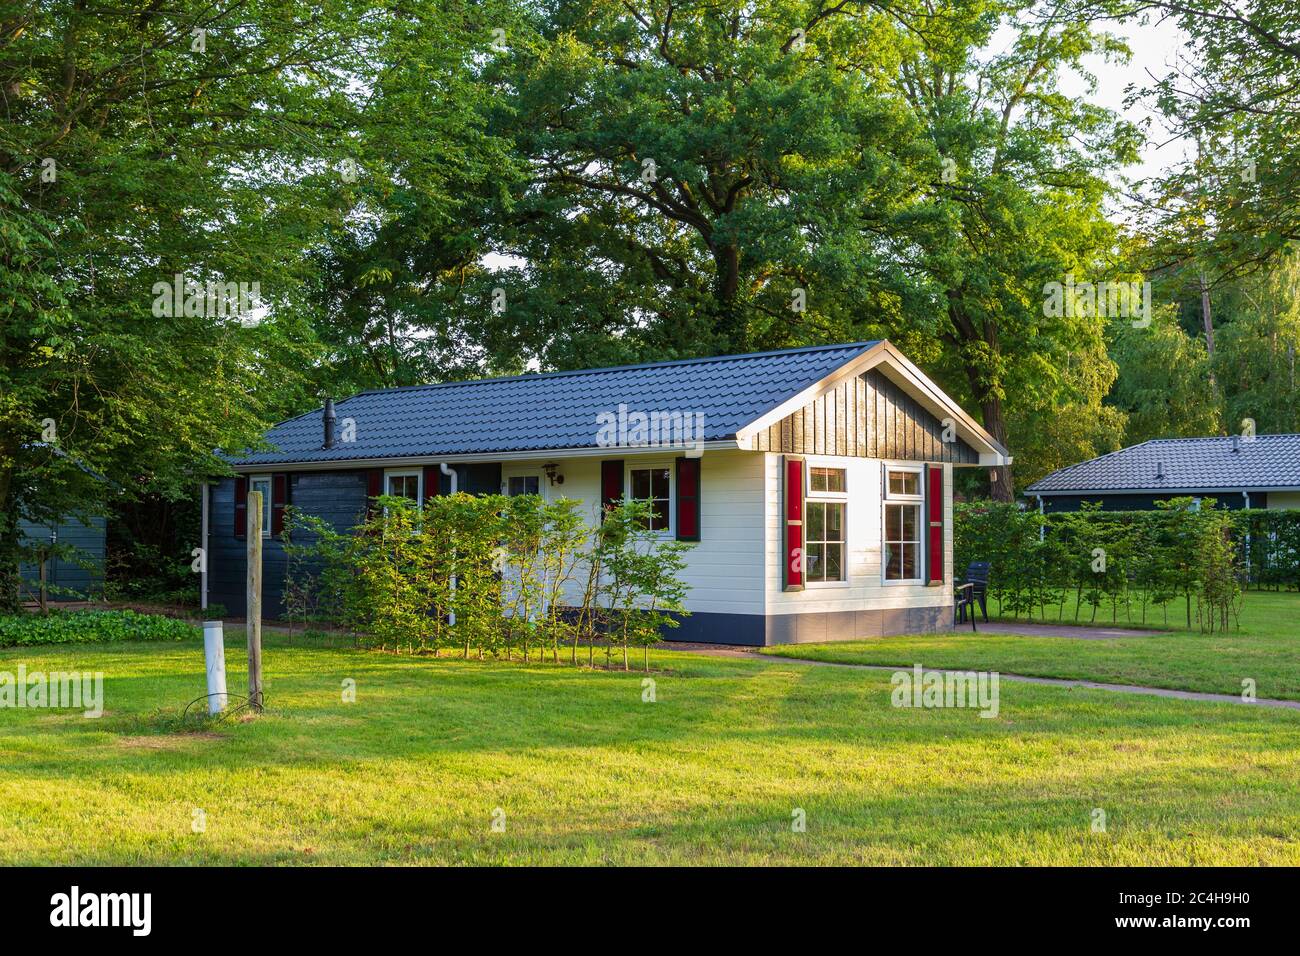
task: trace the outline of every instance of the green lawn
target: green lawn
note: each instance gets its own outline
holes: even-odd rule
[[[998,623],[979,623],[980,632],[972,634],[968,627],[939,635],[891,637],[868,641],[767,648],[765,654],[838,662],[966,668],[1038,676],[1073,678],[1240,695],[1245,677],[1255,680],[1258,697],[1300,700],[1300,595],[1294,592],[1249,592],[1246,597],[1240,629],[1211,635],[1193,631],[1154,632],[1140,637],[1099,640],[998,635]]]
[[[728,661],[657,651],[657,702],[642,703],[642,675],[383,655],[273,637],[265,654],[270,713],[249,722],[217,725],[210,734],[176,733],[176,713],[204,690],[201,644],[132,644],[0,650],[0,670],[104,670],[107,713],[97,721],[67,712],[0,709],[0,860],[9,863],[443,863],[1300,864],[1300,713],[1003,683],[999,717],[985,720],[970,710],[910,710],[891,707],[889,673],[813,667],[789,661]],[[232,691],[242,685],[240,642],[227,646]],[[342,704],[339,685],[348,676],[357,683],[357,703]],[[1096,808],[1107,813],[1107,833],[1091,832]],[[794,808],[806,811],[806,832],[791,831]],[[505,833],[491,832],[492,813],[505,810]],[[191,831],[196,808],[206,814],[206,832]]]

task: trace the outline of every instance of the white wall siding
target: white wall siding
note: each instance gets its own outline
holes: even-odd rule
[[[944,549],[944,585],[885,583],[882,578],[882,494],[884,463],[877,459],[807,456],[808,467],[825,466],[847,469],[847,581],[836,584],[810,584],[801,591],[784,591],[784,517],[782,513],[782,454],[764,452],[766,554],[765,569],[767,614],[781,614],[952,606],[952,465],[944,465],[945,532]],[[915,466],[917,462],[897,462],[901,465]]]
[[[765,486],[763,474],[765,456],[756,452],[738,451],[705,451],[701,460],[701,539],[688,554],[684,579],[690,588],[685,605],[693,612],[760,614],[764,613],[765,553],[763,515]],[[550,485],[543,476],[543,493],[552,500],[561,496],[583,500],[583,512],[591,524],[598,521],[600,502],[600,458],[580,458],[557,461],[557,472],[565,477],[563,485]],[[638,467],[664,467],[673,471],[671,510],[675,513],[675,454],[642,454],[612,449],[609,458],[619,458]],[[511,462],[503,465],[503,483],[510,475],[539,473],[546,458],[530,462]]]

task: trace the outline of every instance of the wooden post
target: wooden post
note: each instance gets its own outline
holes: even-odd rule
[[[247,497],[247,594],[246,605],[248,656],[249,703],[254,711],[261,711],[263,698],[261,652],[262,572],[262,531],[263,497],[260,491],[249,491]]]

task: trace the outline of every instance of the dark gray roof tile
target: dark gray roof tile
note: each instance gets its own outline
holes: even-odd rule
[[[1300,434],[1260,435],[1256,436],[1153,440],[1055,471],[1026,489],[1027,493],[1081,493],[1111,491],[1196,491],[1300,488]],[[1158,465],[1164,478],[1156,478]]]
[[[317,410],[279,424],[266,435],[276,449],[228,459],[236,465],[271,464],[499,453],[597,447],[597,415],[625,403],[630,411],[702,413],[706,441],[730,439],[742,428],[877,344],[876,341],[612,368],[541,374],[370,391],[336,404],[340,432],[345,418],[355,420],[356,440],[322,449],[322,411]]]

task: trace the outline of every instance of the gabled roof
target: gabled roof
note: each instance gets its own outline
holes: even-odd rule
[[[1055,471],[1026,489],[1027,494],[1065,494],[1099,492],[1196,492],[1283,489],[1300,488],[1300,434],[1267,435],[1153,440]],[[1157,478],[1158,468],[1164,477]]]
[[[265,437],[276,450],[255,452],[228,459],[239,470],[264,465],[495,455],[598,448],[597,415],[617,412],[621,403],[630,411],[702,414],[705,442],[735,443],[739,432],[769,413],[822,387],[869,356],[878,361],[898,354],[886,341],[844,344],[576,371],[530,374],[503,378],[366,391],[336,405],[340,432],[347,418],[355,422],[355,440],[323,449],[322,411],[317,410],[276,425]],[[958,406],[945,398],[955,413],[965,417]]]

